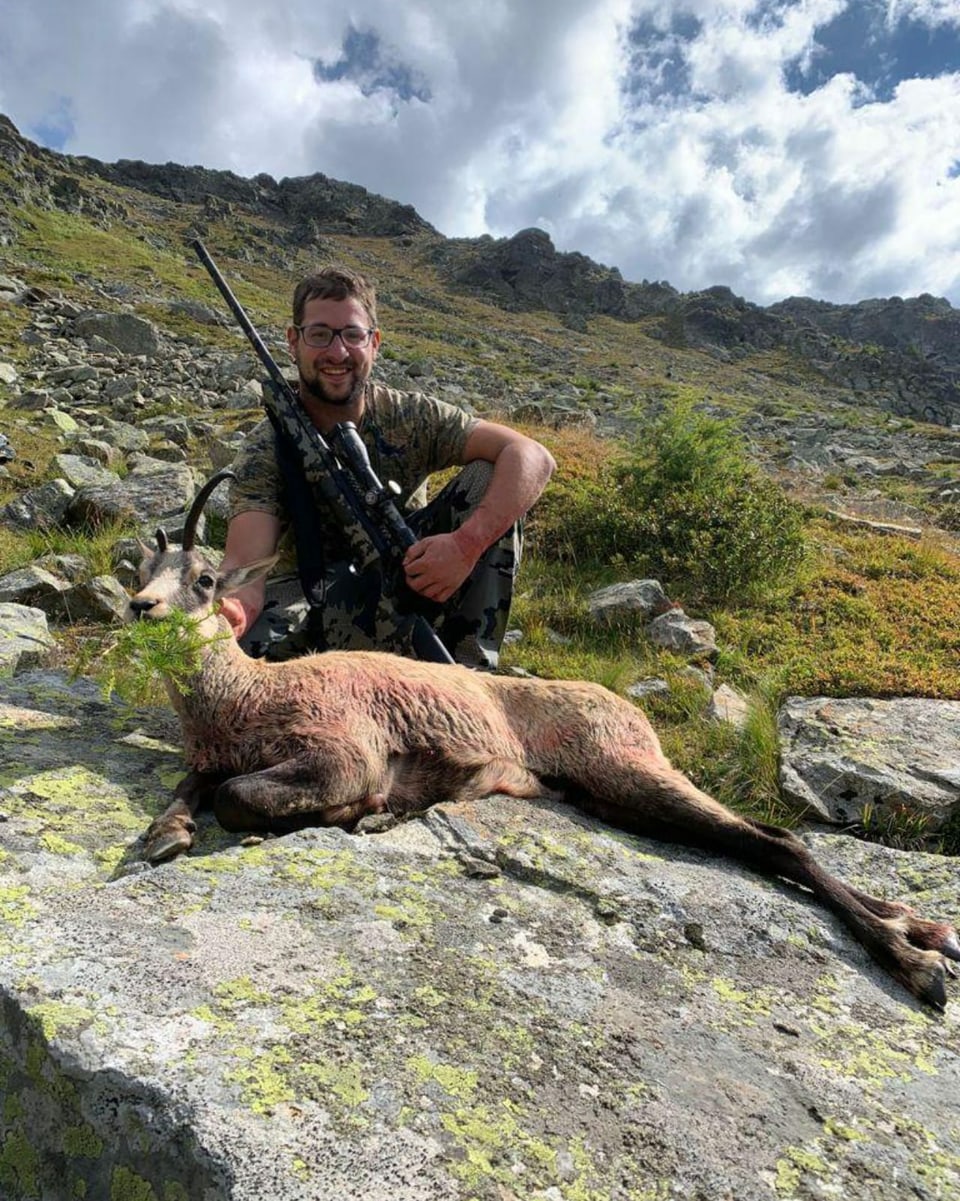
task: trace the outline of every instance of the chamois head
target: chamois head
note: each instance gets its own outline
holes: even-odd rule
[[[127,619],[133,621],[144,619],[158,620],[168,616],[174,609],[200,620],[211,615],[217,601],[265,572],[273,562],[259,563],[222,573],[195,548],[196,530],[203,507],[216,487],[226,479],[234,477],[232,472],[223,469],[206,482],[194,499],[185,522],[181,547],[172,545],[162,527],[156,531],[156,552],[141,542],[140,587],[128,604]]]

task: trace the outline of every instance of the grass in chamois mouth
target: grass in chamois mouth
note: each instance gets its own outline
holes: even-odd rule
[[[77,665],[75,674],[89,674],[97,678],[106,699],[114,695],[131,706],[166,702],[167,696],[162,683],[165,676],[182,696],[191,692],[190,682],[201,669],[203,648],[230,635],[222,631],[209,638],[201,633],[198,620],[179,609],[174,609],[161,620],[141,620],[124,626],[86,649]]]

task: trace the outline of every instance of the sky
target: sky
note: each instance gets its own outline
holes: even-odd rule
[[[721,284],[762,305],[796,294],[845,303],[869,297],[931,293],[960,306],[960,0],[379,0],[2,0],[0,7],[0,108],[30,140],[69,154],[222,168],[247,177],[266,171],[277,179],[319,172],[411,205],[445,236],[508,236],[533,225],[548,232],[559,250],[581,252],[634,280],[665,280],[684,292]]]

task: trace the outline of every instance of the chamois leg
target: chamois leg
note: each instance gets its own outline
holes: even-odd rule
[[[342,744],[339,748],[327,748],[320,754],[304,754],[260,771],[227,779],[217,789],[211,801],[216,819],[226,830],[288,833],[310,826],[351,826],[365,814],[383,812],[387,807],[387,781],[384,769],[377,771],[373,762],[356,747]]]
[[[738,816],[701,791],[665,761],[624,750],[615,758],[598,755],[576,772],[574,799],[584,810],[628,831],[722,852],[766,875],[781,877],[805,887],[836,914],[877,961],[918,998],[940,1009],[946,1002],[944,954],[955,958],[956,936],[949,926],[940,926],[932,940],[909,936],[938,929],[936,922],[910,928],[901,909],[850,888],[819,865],[801,841],[787,830]]]
[[[933,921],[919,917],[913,908],[902,902],[877,898],[850,885],[845,885],[850,894],[866,908],[877,916],[890,920],[900,927],[908,941],[914,946],[924,949],[937,950],[949,959],[960,961],[960,940],[949,923]],[[956,972],[948,962],[945,966],[949,974],[956,976]]]
[[[176,856],[192,848],[196,830],[195,815],[198,810],[208,805],[214,789],[224,780],[223,773],[190,771],[176,786],[172,803],[151,824],[145,833],[142,857],[150,863],[158,863]]]
[[[340,747],[317,754],[294,758],[262,771],[224,781],[213,798],[213,810],[219,822],[229,830],[266,830],[280,834],[310,826],[341,826],[349,829],[364,815],[388,811],[397,816],[423,810],[438,802],[460,802],[478,799],[499,792],[528,799],[553,795],[534,774],[512,761],[495,759],[447,757],[439,754],[392,755],[384,766],[352,747]]]

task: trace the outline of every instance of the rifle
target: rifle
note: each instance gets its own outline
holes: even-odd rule
[[[353,422],[338,423],[331,433],[332,446],[313,425],[293,390],[199,238],[190,243],[223,297],[271,379],[275,388],[266,390],[264,403],[274,427],[284,432],[301,453],[306,479],[338,517],[358,571],[378,562],[384,584],[384,598],[396,612],[396,602],[388,590],[388,577],[396,574],[402,554],[418,540],[399,512],[388,488],[383,485],[372,468],[364,444]],[[396,614],[397,626],[410,623],[412,648],[419,659],[451,664],[455,661],[422,613]],[[357,526],[364,536],[356,535]]]

